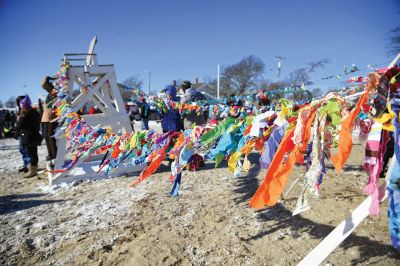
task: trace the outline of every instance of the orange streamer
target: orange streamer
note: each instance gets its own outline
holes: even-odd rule
[[[309,141],[311,134],[311,130],[312,124],[316,115],[317,107],[314,107],[311,111],[305,124],[304,131],[304,133],[302,137],[302,141],[300,145],[299,143],[298,151],[296,154],[296,162],[300,164],[304,164],[304,155],[306,151]]]
[[[113,151],[111,155],[111,156],[113,159],[117,159],[119,155],[121,152],[121,150],[119,148],[119,142],[118,142]]]
[[[147,178],[157,170],[163,161],[166,155],[165,148],[163,148],[155,159],[142,171],[140,175],[129,187],[133,187]]]
[[[352,149],[352,132],[354,121],[359,113],[362,107],[366,102],[368,98],[369,90],[369,86],[368,89],[362,94],[357,103],[355,107],[349,115],[342,121],[341,125],[341,129],[339,134],[338,153],[331,156],[331,160],[335,168],[338,172],[342,170],[343,166],[347,160],[349,156]]]
[[[150,155],[151,159],[151,163],[142,171],[140,175],[129,187],[133,187],[147,178],[157,170],[165,158],[167,154],[166,151],[168,148],[171,142],[172,137],[175,135],[171,135],[170,138],[164,147],[158,151],[154,150]]]
[[[294,165],[295,161],[295,155],[297,151],[293,142],[292,138],[294,134],[294,127],[293,127],[287,131],[280,144],[273,159],[263,182],[257,190],[255,194],[250,201],[250,206],[254,208],[261,208],[266,205],[271,206],[275,205],[283,191],[285,185]],[[284,158],[287,153],[289,153],[288,157],[284,163],[282,163]]]

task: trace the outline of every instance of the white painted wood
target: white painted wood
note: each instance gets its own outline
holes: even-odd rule
[[[66,175],[60,174],[56,175],[53,179],[49,180],[50,186],[55,185],[62,183],[69,183],[79,181],[94,179],[98,180],[99,179],[111,178],[116,177],[127,175],[128,176],[137,176],[139,172],[140,172],[144,169],[144,165],[134,166],[126,167],[128,166],[122,166],[112,170],[109,176],[107,176],[101,172],[97,173],[101,160],[96,160],[94,161],[86,162],[77,166],[72,170],[70,174]]]
[[[83,119],[91,126],[111,127],[114,131],[131,132],[132,130],[131,124],[118,88],[114,65],[98,65],[93,55],[97,37],[95,36],[91,42],[84,66],[76,66],[72,65],[68,71],[69,80],[67,90],[71,96],[76,83],[79,87],[81,92],[72,102],[73,111],[79,110],[83,105],[89,101],[94,102],[103,113],[91,115],[82,115]],[[75,180],[86,177],[93,177],[98,178],[102,173],[97,174],[90,170],[90,162],[79,162],[81,169],[75,172],[58,174],[48,174],[50,184],[57,182],[64,182],[67,180]],[[54,163],[56,170],[62,169],[65,160],[71,157],[66,148],[67,142],[65,138],[61,136],[57,138],[57,156]],[[122,164],[118,169],[114,170],[112,174],[121,173],[135,172],[143,170],[143,166],[137,167],[124,167]],[[65,55],[65,61],[68,62],[68,55]],[[94,79],[97,79],[97,83],[93,85]]]
[[[393,60],[389,65],[388,68],[390,68],[394,67],[394,66],[397,62],[398,61],[400,60],[400,52]]]
[[[355,229],[369,214],[369,208],[371,204],[372,198],[371,196],[368,196],[361,204],[326,237],[321,241],[319,245],[312,250],[303,260],[299,262],[298,266],[306,266],[319,265],[351,234]],[[386,175],[386,183],[385,183],[378,187],[379,193],[379,199],[381,203],[386,200],[388,194],[386,188],[387,183],[391,175],[394,164],[395,157],[392,157],[389,169]]]
[[[363,90],[362,92],[356,93],[352,95],[345,96],[342,98],[346,100],[350,100],[360,97],[364,92]]]
[[[97,42],[97,36],[94,36],[94,37],[91,42],[89,46],[88,53],[88,55],[86,59],[86,65],[90,65],[98,63],[94,61],[95,57],[96,56],[93,56],[95,46]]]

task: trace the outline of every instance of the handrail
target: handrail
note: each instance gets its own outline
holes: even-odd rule
[[[65,53],[64,56],[73,56],[88,55],[98,55],[95,53]]]

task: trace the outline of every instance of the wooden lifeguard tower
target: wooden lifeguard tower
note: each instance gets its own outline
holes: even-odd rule
[[[114,65],[99,65],[97,62],[97,55],[93,52],[97,41],[97,35],[92,40],[89,47],[88,53],[76,53],[64,54],[62,61],[65,65],[67,62],[70,66],[68,73],[69,82],[68,80],[67,91],[72,99],[73,91],[79,89],[80,93],[72,100],[71,104],[74,112],[78,110],[91,100],[100,111],[100,113],[82,116],[88,125],[93,126],[111,127],[114,131],[131,132],[132,130],[131,124],[122,99],[117,83]],[[93,156],[90,161],[80,162],[70,172],[54,174],[49,173],[48,177],[50,185],[65,182],[104,177],[102,172],[97,173],[101,158],[101,156]],[[66,159],[71,156],[66,149],[67,143],[67,139],[63,137],[56,138],[57,146],[57,155],[54,161],[54,169],[61,169]],[[127,166],[123,162],[117,169],[113,169],[110,176],[119,176],[143,170],[143,166]]]

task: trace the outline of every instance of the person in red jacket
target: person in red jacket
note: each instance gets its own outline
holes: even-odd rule
[[[88,114],[92,115],[90,114],[96,114],[96,110],[92,105],[89,109]]]

